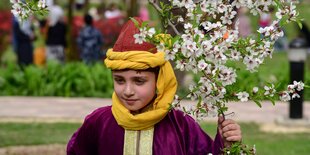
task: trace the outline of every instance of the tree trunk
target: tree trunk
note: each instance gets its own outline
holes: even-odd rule
[[[88,14],[89,8],[90,10],[89,5],[89,0],[85,0],[84,7],[84,14]]]
[[[137,0],[130,0],[130,5],[127,11],[128,18],[129,17],[134,17],[138,15],[138,4]]]
[[[72,40],[73,30],[73,20],[74,6],[75,0],[69,0],[69,5],[68,3],[69,9],[68,7],[68,12],[67,19],[68,17],[67,28],[68,32],[67,33],[67,43],[66,60],[68,61],[72,61],[74,58],[74,53],[75,53],[74,48],[74,44],[75,40],[73,38]]]

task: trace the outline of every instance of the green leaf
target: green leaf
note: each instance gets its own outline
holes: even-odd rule
[[[299,20],[296,21],[300,29],[304,28],[303,27],[302,22]]]
[[[198,98],[197,108],[201,106],[202,98],[200,95]]]
[[[260,106],[258,107],[262,108],[262,106],[260,102],[256,100],[253,101],[258,105],[256,106]]]
[[[141,27],[147,27],[148,23],[147,21],[143,21],[141,25]]]
[[[198,109],[200,110],[200,113],[207,113],[207,111],[203,108]]]
[[[131,19],[134,23],[136,27],[140,27],[140,25],[138,21],[134,18],[130,17],[130,21]]]

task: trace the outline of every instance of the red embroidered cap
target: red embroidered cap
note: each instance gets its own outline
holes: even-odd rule
[[[134,34],[135,34],[139,33],[139,29],[137,28],[132,20],[129,20],[123,27],[117,40],[115,44],[114,43],[113,51],[116,52],[138,51],[147,51],[152,53],[156,53],[157,51],[156,46],[150,43],[144,42],[141,44],[135,43],[135,41]],[[140,25],[143,22],[142,19],[138,18],[139,17],[135,17],[133,18],[139,22]]]

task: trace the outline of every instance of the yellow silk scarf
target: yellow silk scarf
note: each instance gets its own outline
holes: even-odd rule
[[[136,70],[140,70],[157,67],[160,67],[156,85],[157,91],[157,97],[154,101],[153,105],[153,109],[136,115],[131,114],[129,110],[125,108],[114,92],[112,96],[112,113],[116,120],[118,124],[127,130],[142,130],[150,128],[163,119],[166,115],[168,113],[169,105],[173,100],[177,87],[177,82],[171,64],[164,59],[165,53],[163,52],[158,52],[154,54],[149,52],[143,51],[114,52],[112,49],[109,49],[107,53],[107,58],[105,59],[105,63],[107,67],[113,70],[130,69]]]

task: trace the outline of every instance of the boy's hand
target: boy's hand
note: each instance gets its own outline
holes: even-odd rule
[[[224,142],[225,147],[227,147],[231,146],[232,142],[234,142],[241,141],[242,139],[241,130],[239,125],[234,121],[230,119],[226,119],[224,120],[223,116],[219,116],[218,121],[218,127],[220,135],[221,135]]]

